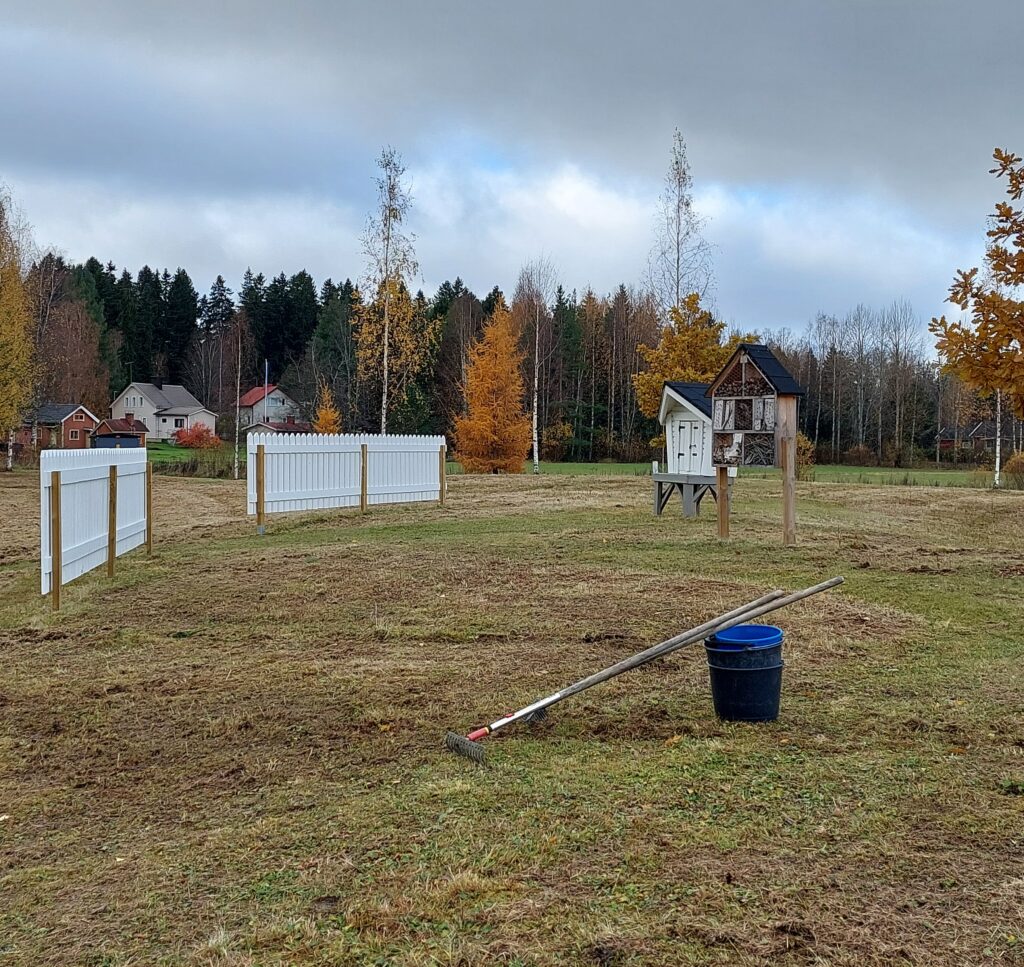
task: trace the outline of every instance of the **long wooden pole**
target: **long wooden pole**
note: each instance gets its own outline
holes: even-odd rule
[[[265,444],[258,444],[256,454],[256,500],[257,534],[262,537],[265,533]]]
[[[446,447],[443,443],[439,449],[439,505],[444,507],[446,498]]]
[[[108,501],[108,530],[107,553],[107,577],[114,577],[115,563],[117,553],[117,464],[111,464],[109,468]],[[148,527],[148,509],[147,511],[147,529]]]
[[[153,500],[152,496],[153,488],[153,465],[147,461],[146,468],[146,540],[147,556],[151,556],[153,549]]]
[[[50,530],[51,582],[51,605],[53,611],[59,611],[61,601],[62,567],[61,501],[61,478],[60,471],[51,471],[50,486]]]
[[[718,520],[718,538],[723,539],[729,538],[729,521],[730,513],[728,468],[720,466],[716,468],[716,489]]]
[[[795,503],[796,477],[796,410],[797,400],[795,396],[780,396],[777,401],[779,421],[779,438],[782,474],[783,500],[783,534],[785,546],[794,546],[796,542],[796,507]]]

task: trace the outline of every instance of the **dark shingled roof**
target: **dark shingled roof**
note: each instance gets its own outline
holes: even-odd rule
[[[711,400],[705,395],[710,385],[705,383],[668,381],[664,384],[678,395],[685,399],[708,417],[712,416],[712,407]]]
[[[37,410],[35,416],[35,422],[45,425],[57,425],[79,408],[80,404],[68,403],[69,404],[44,403]]]
[[[803,396],[806,392],[796,381],[788,371],[767,346],[761,344],[741,343],[727,363],[723,370],[731,364],[737,353],[744,351],[760,370],[778,394]],[[710,386],[707,393],[710,397]]]

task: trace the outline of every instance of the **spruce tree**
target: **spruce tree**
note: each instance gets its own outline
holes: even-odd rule
[[[163,328],[161,349],[166,361],[166,376],[170,382],[180,383],[184,377],[188,352],[197,329],[198,305],[198,296],[190,278],[184,269],[179,268],[167,287],[162,317]]]

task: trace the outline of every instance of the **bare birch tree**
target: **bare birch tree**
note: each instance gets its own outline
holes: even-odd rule
[[[526,310],[532,318],[533,352],[533,364],[531,400],[532,448],[533,472],[539,475],[540,445],[539,418],[540,372],[546,360],[542,352],[542,331],[550,321],[548,306],[553,294],[556,282],[556,271],[550,259],[542,256],[527,263],[521,269],[513,302],[515,307],[521,311]],[[550,340],[544,340],[549,354],[550,350]]]
[[[664,313],[674,306],[678,306],[687,295],[697,292],[703,303],[712,284],[711,256],[710,247],[702,235],[705,222],[693,208],[693,182],[682,134],[677,127],[674,133],[669,167],[655,217],[655,242],[649,257],[648,271],[650,288],[660,301]]]
[[[383,329],[381,351],[382,355],[381,434],[387,433],[390,376],[391,303],[394,296],[408,279],[419,271],[413,244],[415,237],[401,230],[411,207],[411,194],[404,181],[406,169],[400,156],[393,147],[385,147],[377,162],[382,174],[377,179],[378,203],[368,218],[362,241],[367,261],[366,292],[379,293],[382,300]]]

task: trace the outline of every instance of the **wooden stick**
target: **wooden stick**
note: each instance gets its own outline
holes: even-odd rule
[[[151,556],[153,548],[153,501],[152,497],[153,485],[153,467],[152,463],[147,462],[146,467],[146,538],[147,556]]]
[[[718,517],[718,538],[723,539],[729,538],[729,522],[730,512],[728,467],[718,466],[716,470],[716,489]]]
[[[107,577],[114,577],[115,561],[117,554],[117,464],[111,464],[109,468],[108,501],[108,530],[107,553]]]
[[[258,444],[256,455],[256,500],[257,534],[262,537],[265,533],[265,448],[264,444]]]
[[[50,486],[50,524],[51,578],[51,605],[53,611],[59,611],[61,602],[62,566],[61,502],[61,478],[60,471],[51,471]]]
[[[361,444],[361,451],[360,493],[360,508],[361,512],[366,513],[368,506],[368,444]]]
[[[446,447],[443,443],[439,449],[439,505],[444,507],[446,496]]]
[[[795,499],[796,463],[796,433],[797,401],[795,396],[780,396],[777,401],[779,422],[779,439],[782,474],[783,500],[783,534],[785,547],[796,545],[796,510]]]

